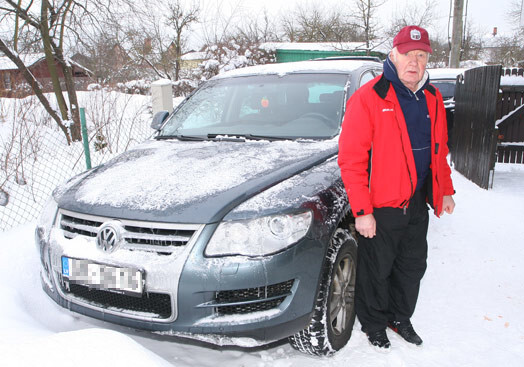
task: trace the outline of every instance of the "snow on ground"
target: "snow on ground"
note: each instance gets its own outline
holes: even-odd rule
[[[61,364],[78,367],[85,366],[223,366],[292,367],[325,366],[450,366],[522,366],[524,362],[524,269],[522,263],[524,252],[524,168],[497,164],[493,190],[483,190],[453,171],[457,205],[455,213],[439,219],[432,217],[430,226],[428,270],[424,279],[413,323],[425,341],[422,348],[410,346],[389,331],[393,349],[388,353],[380,353],[371,348],[357,322],[350,343],[332,358],[317,358],[301,354],[284,342],[257,349],[224,348],[173,337],[158,336],[113,325],[74,314],[54,304],[40,288],[39,261],[33,239],[34,222],[0,234],[0,359],[3,366],[54,366]]]

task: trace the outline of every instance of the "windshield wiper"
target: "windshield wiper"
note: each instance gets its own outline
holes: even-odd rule
[[[241,142],[247,140],[245,139],[252,140],[267,140],[271,141],[278,140],[286,140],[290,139],[285,137],[269,136],[263,135],[243,134],[229,133],[227,134],[209,134],[206,136],[210,139],[220,141],[239,141]]]
[[[239,135],[241,136],[251,140],[267,140],[271,141],[286,140],[290,140],[293,138],[287,137],[276,136],[264,135],[260,135],[246,134],[242,134],[244,135]]]
[[[201,141],[208,140],[208,138],[204,136],[200,136],[182,135],[166,135],[164,136],[157,136],[156,139],[161,140],[173,139],[177,139],[183,141]]]
[[[292,140],[293,138],[289,137],[285,137],[265,135],[241,134],[207,134],[206,136],[198,135],[187,135],[180,134],[176,135],[161,135],[156,137],[156,139],[160,140],[177,139],[183,141],[203,141],[207,140],[228,141],[245,141],[246,139],[251,140],[267,140],[271,141],[284,140]]]

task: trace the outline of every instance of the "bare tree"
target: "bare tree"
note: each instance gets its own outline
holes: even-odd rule
[[[385,3],[385,0],[354,0],[356,8],[356,16],[355,14],[356,22],[360,29],[366,44],[367,55],[370,55],[371,47],[371,41],[376,37],[376,33],[378,29],[378,23],[375,17],[376,12],[378,8]]]
[[[72,140],[81,140],[80,127],[79,107],[74,84],[71,64],[64,54],[64,45],[66,37],[71,36],[76,37],[74,22],[88,13],[87,8],[88,0],[82,2],[73,0],[54,1],[40,0],[40,10],[36,9],[37,4],[31,0],[27,6],[20,1],[4,0],[6,5],[0,7],[1,12],[15,16],[15,25],[19,20],[23,20],[24,26],[31,27],[39,33],[41,45],[45,53],[47,65],[60,112],[62,121],[68,120],[73,122],[70,128]],[[37,94],[37,89],[34,79],[26,69],[21,68],[25,79]],[[20,69],[21,60],[16,53],[5,53]],[[68,96],[69,106],[66,102],[59,79],[60,74],[64,76],[65,87]],[[18,45],[19,30],[16,25],[13,44]],[[46,97],[40,96],[41,101]]]
[[[284,38],[292,42],[340,42],[361,41],[361,34],[358,29],[358,25],[350,22],[350,17],[339,9],[333,8],[328,11],[320,5],[298,5],[295,11],[283,16],[281,21],[284,35]]]
[[[100,42],[99,49],[109,52],[116,49],[120,52],[120,63],[126,65],[118,70],[129,77],[133,70],[138,72],[142,77],[151,78],[155,77],[176,80],[180,78],[181,67],[180,63],[182,55],[187,51],[186,42],[192,26],[198,23],[200,10],[198,3],[194,2],[189,7],[181,0],[170,2],[164,0],[132,1],[128,0],[127,4],[132,11],[108,19],[106,28],[97,37]]]
[[[460,60],[478,60],[481,56],[483,49],[484,49],[481,37],[482,32],[478,28],[474,26],[472,22],[468,22],[464,33],[461,47]]]
[[[511,22],[518,31],[520,34],[524,33],[524,27],[520,24],[524,24],[524,19],[521,19],[522,13],[522,6],[524,6],[522,2],[522,0],[512,0],[508,9],[507,12],[508,17],[511,21]]]
[[[235,31],[235,24],[242,23],[242,18],[247,16],[246,15],[242,7],[242,0],[236,0],[232,1],[220,0],[210,1],[203,2],[201,25],[202,41],[205,46],[221,44],[227,43],[231,36]]]
[[[397,34],[400,29],[409,25],[417,25],[425,28],[429,28],[433,25],[435,17],[434,17],[436,6],[436,2],[430,0],[426,0],[423,2],[408,2],[405,7],[397,8],[394,13],[390,25],[386,30],[386,33],[391,37]]]
[[[274,42],[279,41],[279,37],[277,33],[277,24],[272,19],[267,10],[264,9],[262,17],[248,15],[235,29],[231,34],[231,38],[235,40],[238,43],[246,42],[254,44],[259,44],[267,42]]]
[[[20,58],[17,53],[10,49],[4,41],[0,37],[0,49],[8,58],[12,60],[15,64],[22,72],[24,77],[32,87],[35,94],[45,109],[49,114],[56,122],[59,127],[64,133],[66,137],[68,143],[72,142],[71,141],[67,128],[64,124],[62,120],[51,106],[48,100],[45,96],[43,92],[39,82],[34,78],[33,74],[29,71]]]
[[[110,21],[104,28],[93,30],[94,34],[85,35],[82,43],[75,48],[76,53],[75,60],[86,67],[91,70],[99,83],[106,84],[121,82],[138,78],[139,72],[135,62],[129,55],[126,50],[122,45],[126,38],[118,27],[114,27]]]
[[[175,80],[179,80],[181,59],[183,47],[185,43],[185,34],[191,25],[199,20],[198,15],[199,17],[200,8],[195,2],[188,8],[183,7],[181,0],[177,0],[173,3],[169,3],[169,14],[166,22],[167,26],[173,29],[174,33],[174,37],[169,49],[174,56],[175,60]]]
[[[524,64],[524,50],[521,46],[521,40],[520,35],[516,34],[512,36],[503,36],[499,38],[498,37],[497,46],[492,49],[488,56],[488,63],[493,64],[501,64],[506,67],[513,67],[518,66]]]

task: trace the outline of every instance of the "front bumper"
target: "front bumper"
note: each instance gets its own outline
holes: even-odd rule
[[[236,338],[250,338],[262,342],[269,342],[289,336],[308,326],[313,310],[326,246],[320,241],[306,238],[283,252],[270,256],[257,258],[237,257],[207,258],[203,255],[207,243],[216,225],[201,226],[197,236],[179,251],[166,255],[142,251],[131,251],[120,249],[109,255],[98,250],[93,239],[80,236],[71,239],[65,238],[61,229],[53,229],[49,235],[37,228],[36,240],[41,253],[43,287],[48,295],[61,306],[75,312],[112,323],[149,331],[191,337],[208,334]],[[68,285],[61,273],[61,256],[90,260],[97,263],[143,269],[145,273],[145,291],[142,298]]]

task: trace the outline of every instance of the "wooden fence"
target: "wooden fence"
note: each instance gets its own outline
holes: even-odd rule
[[[496,119],[497,101],[500,84],[501,65],[476,68],[465,71],[464,78],[460,78],[456,85],[455,97],[456,101],[453,134],[453,148],[451,157],[456,170],[481,187],[487,189],[490,185],[490,174],[494,171],[497,142],[498,135],[494,125]]]
[[[524,147],[522,143],[524,142],[524,69],[520,68],[508,69],[502,70],[502,75],[510,75],[518,77],[522,82],[523,86],[516,82],[515,85],[502,85],[499,89],[503,92],[499,94],[497,101],[496,117],[498,130],[499,144],[497,151],[497,162],[506,163],[515,163],[524,164]]]
[[[510,75],[517,76],[524,76],[524,69],[522,68],[503,68],[501,72],[502,77],[503,76],[505,75],[510,76]]]

